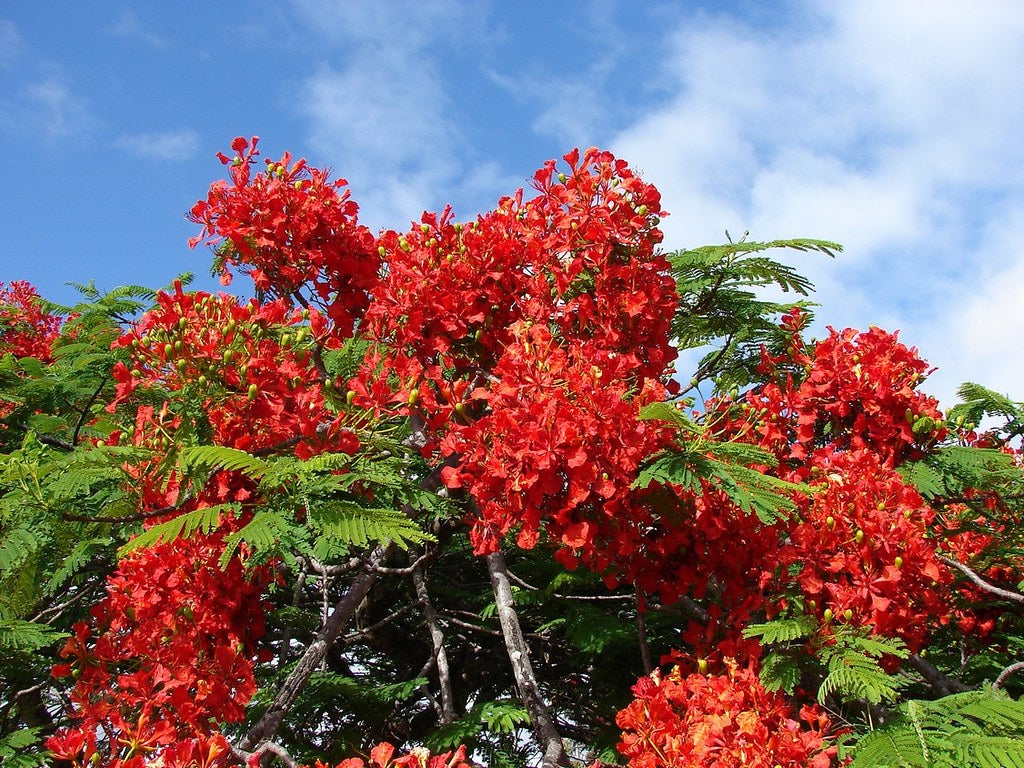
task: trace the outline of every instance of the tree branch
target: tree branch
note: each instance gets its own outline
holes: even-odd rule
[[[372,552],[367,565],[356,577],[343,597],[336,605],[315,639],[309,646],[286,680],[282,683],[269,707],[261,718],[250,730],[238,745],[244,750],[274,739],[285,715],[310,677],[321,664],[331,646],[354,615],[357,609],[377,579],[374,567],[383,562],[393,545],[378,545]]]
[[[969,687],[958,680],[948,677],[938,670],[935,666],[916,654],[909,656],[909,663],[925,680],[940,697],[969,690]]]
[[[1024,594],[1014,592],[1000,588],[986,581],[969,567],[951,558],[939,555],[938,559],[949,566],[961,571],[970,581],[983,590],[999,597],[1019,603],[1024,604]]]
[[[423,566],[425,555],[417,559],[411,567],[414,586],[421,605],[431,639],[433,654],[437,671],[441,698],[440,707],[441,721],[444,725],[455,721],[455,706],[449,665],[444,644],[444,635],[439,625],[437,613],[430,598]]]
[[[1002,671],[993,684],[993,689],[1000,689],[1008,677],[1017,672],[1024,670],[1024,662],[1017,662],[1007,667]]]
[[[533,731],[543,751],[542,768],[551,768],[570,765],[565,748],[546,703],[543,699],[530,659],[529,652],[514,605],[514,599],[509,580],[506,562],[502,551],[498,549],[487,556],[487,564],[503,636],[521,699],[528,712]]]
[[[649,646],[647,641],[645,619],[644,615],[645,611],[645,595],[641,589],[637,586],[635,596],[637,613],[636,618],[637,634],[644,674],[649,675],[653,670],[653,666]]]

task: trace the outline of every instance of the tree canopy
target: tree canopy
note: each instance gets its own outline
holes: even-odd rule
[[[845,329],[808,339],[812,285],[777,254],[796,250],[834,256],[838,244],[808,239],[733,242],[689,250],[663,250],[659,191],[607,151],[577,149],[537,170],[529,193],[519,190],[469,222],[444,209],[403,230],[368,231],[344,181],[291,156],[261,162],[256,139],[237,138],[220,158],[228,172],[189,213],[224,285],[246,276],[245,295],[192,290],[185,274],[164,288],[79,286],[80,303],[57,307],[21,281],[0,284],[0,758],[10,766],[217,768],[244,764],[451,768],[458,765],[801,766],[1024,766],[1022,531],[1024,405],[970,382],[947,410],[921,390],[930,366],[892,332]],[[703,355],[693,371],[676,370],[686,349]]]

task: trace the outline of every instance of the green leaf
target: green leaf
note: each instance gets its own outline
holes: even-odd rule
[[[28,621],[16,620],[0,620],[0,649],[30,652],[42,649],[68,636],[66,633],[55,630],[47,625]]]
[[[162,523],[156,524],[141,533],[122,546],[119,553],[122,557],[135,550],[192,536],[195,532],[208,533],[219,526],[222,514],[238,515],[239,509],[238,504],[227,503],[202,508],[178,515]]]
[[[762,644],[769,645],[781,642],[787,642],[811,636],[816,629],[817,623],[812,616],[799,616],[794,618],[779,619],[766,623],[749,625],[742,633],[744,638],[759,637]]]

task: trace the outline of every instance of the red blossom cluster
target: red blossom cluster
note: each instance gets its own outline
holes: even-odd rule
[[[350,387],[356,404],[419,418],[425,426],[425,450],[448,462],[443,478],[450,488],[466,488],[481,510],[472,527],[476,552],[492,551],[503,534],[518,529],[520,547],[534,547],[544,529],[566,557],[607,560],[598,543],[628,525],[620,518],[631,515],[630,484],[640,463],[669,440],[665,430],[637,420],[640,406],[664,396],[663,380],[674,358],[667,327],[677,300],[666,260],[654,250],[659,241],[660,195],[609,153],[594,149],[566,154],[567,173],[552,160],[534,175],[535,197],[525,201],[521,191],[469,225],[453,222],[449,209],[439,216],[429,214],[406,234],[384,233],[378,243],[389,265],[364,324],[378,346]]]
[[[70,697],[75,707],[76,725],[57,733],[46,744],[56,757],[83,766],[100,763],[111,768],[136,768],[172,747],[170,758],[192,761],[198,751],[214,752],[217,723],[242,721],[245,705],[256,690],[253,669],[257,641],[264,631],[262,593],[270,577],[266,568],[250,569],[236,556],[222,569],[219,561],[229,523],[213,535],[181,539],[139,550],[124,558],[108,580],[106,598],[93,609],[92,623],[80,623],[60,654],[71,661],[54,666],[55,677],[73,676],[75,682]]]
[[[902,638],[914,653],[922,647],[929,632],[950,620],[948,592],[953,577],[936,559],[936,541],[928,535],[935,514],[918,493],[872,451],[858,449],[845,452],[818,451],[813,458],[814,477],[821,479],[812,497],[804,499],[797,516],[789,523],[787,540],[778,557],[784,571],[792,567],[809,611],[828,621],[830,617],[870,628],[879,635]]]
[[[347,758],[333,768],[471,768],[466,759],[466,747],[460,746],[457,750],[434,755],[431,755],[428,749],[422,747],[414,748],[404,755],[396,756],[394,746],[384,741],[369,751],[368,762],[360,757]],[[317,761],[314,768],[332,768],[329,764]]]
[[[52,345],[58,335],[64,319],[45,310],[34,286],[25,281],[16,280],[6,284],[0,281],[0,356],[11,354],[16,358],[33,357],[44,363],[52,362]]]
[[[247,140],[239,136],[232,143],[233,156],[218,155],[222,163],[229,166],[230,182],[220,181],[211,186],[206,200],[200,200],[191,208],[190,219],[202,226],[201,234],[189,241],[192,246],[205,242],[215,246],[223,284],[231,283],[230,266],[238,267],[251,276],[257,291],[292,302],[300,300],[300,288],[309,288],[311,300],[323,310],[330,322],[331,341],[347,338],[370,304],[369,292],[377,282],[380,262],[371,231],[357,222],[358,205],[351,200],[345,179],[330,181],[328,170],[309,167],[303,159],[293,162],[288,152],[278,161],[266,160],[266,172],[252,173],[256,164],[258,136]]]
[[[353,453],[359,446],[356,435],[342,427],[342,418],[328,409],[324,380],[317,367],[311,342],[325,334],[326,323],[320,312],[291,310],[283,300],[260,304],[254,301],[244,304],[228,294],[185,293],[178,284],[174,293],[158,293],[156,306],[114,345],[131,348],[130,362],[117,364],[112,372],[118,388],[111,410],[141,387],[188,394],[199,399],[213,429],[212,442],[248,451],[264,449],[301,437],[295,453],[304,457],[328,449]],[[305,314],[310,326],[302,325]]]
[[[128,555],[108,581],[106,599],[94,609],[91,624],[80,624],[63,651],[75,661],[56,666],[55,675],[76,677],[72,695],[76,724],[53,737],[47,745],[56,755],[80,764],[97,759],[112,767],[139,766],[159,757],[165,767],[234,763],[217,731],[217,723],[242,721],[245,705],[256,689],[252,665],[258,655],[255,644],[263,632],[263,592],[271,577],[267,567],[253,568],[244,563],[244,551],[221,563],[225,537],[248,519],[247,512],[235,520],[222,516],[215,532],[158,544]],[[216,472],[193,500],[182,494],[177,473],[167,474],[166,456],[181,440],[183,420],[171,401],[192,400],[208,423],[199,427],[213,443],[250,451],[275,448],[306,457],[325,450],[354,452],[360,444],[326,403],[323,379],[316,366],[310,338],[323,333],[327,321],[317,312],[291,310],[285,301],[244,304],[227,294],[185,293],[179,284],[172,293],[158,293],[155,306],[114,344],[129,351],[128,361],[115,366],[116,395],[107,410],[135,412],[133,423],[108,437],[111,445],[126,441],[152,453],[126,470],[135,480],[143,512],[150,524],[200,508],[234,501],[249,506],[257,500],[252,482],[234,472]]]
[[[899,343],[897,335],[875,327],[864,333],[849,328],[840,332],[830,328],[828,336],[808,351],[798,336],[806,316],[795,309],[784,323],[794,334],[788,353],[776,359],[766,355],[761,369],[777,379],[747,396],[747,402],[759,415],[753,428],[759,433],[761,443],[775,452],[782,459],[802,463],[816,447],[826,444],[836,450],[869,449],[879,456],[886,466],[893,467],[921,455],[921,449],[942,439],[946,434],[936,400],[916,389],[930,370],[914,349]],[[803,376],[794,382],[793,366],[804,366]]]
[[[826,746],[825,739],[831,727],[829,717],[817,705],[803,706],[796,715],[780,693],[767,691],[759,680],[754,662],[742,667],[734,658],[725,657],[721,674],[693,673],[685,675],[677,665],[664,675],[657,671],[639,680],[633,688],[634,700],[617,715],[616,722],[623,730],[618,748],[631,768],[829,768],[836,755],[836,746]]]

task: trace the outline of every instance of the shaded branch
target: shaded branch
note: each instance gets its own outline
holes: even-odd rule
[[[993,684],[993,689],[1000,689],[1008,677],[1017,672],[1024,670],[1024,662],[1017,662],[1007,667],[1002,671]]]
[[[990,583],[985,580],[973,570],[967,566],[951,558],[939,555],[938,559],[949,566],[958,570],[966,576],[970,581],[983,590],[999,597],[1019,603],[1024,604],[1024,594],[1003,589]]]
[[[411,566],[413,583],[422,608],[432,643],[433,657],[437,672],[441,698],[440,705],[440,718],[442,723],[447,724],[455,721],[455,705],[449,664],[444,644],[444,635],[439,625],[437,613],[429,595],[423,564],[426,555],[422,555]]]
[[[368,566],[353,580],[344,596],[336,605],[315,639],[309,646],[288,677],[281,685],[265,713],[249,731],[239,744],[240,749],[250,749],[255,745],[272,740],[276,735],[286,714],[311,676],[322,663],[328,651],[341,632],[353,617],[358,607],[378,578],[374,566],[384,561],[393,544],[385,546],[377,546],[370,556]]]

